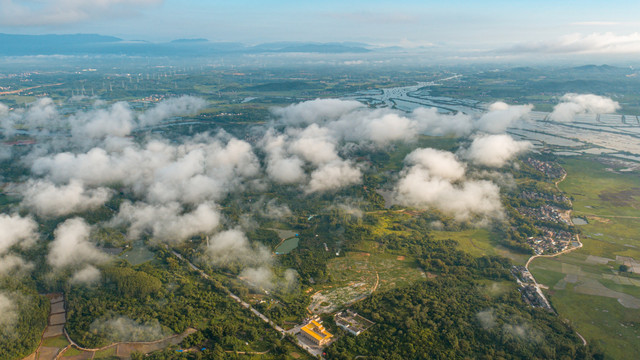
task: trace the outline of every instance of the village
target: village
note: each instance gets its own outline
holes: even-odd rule
[[[528,269],[529,261],[538,256],[552,256],[581,246],[571,218],[572,201],[564,195],[532,190],[521,191],[519,198],[529,201],[537,201],[542,200],[544,204],[536,207],[530,206],[521,206],[516,209],[519,214],[531,220],[538,233],[525,239],[534,253],[525,266],[514,265],[511,270],[512,275],[516,278],[523,301],[533,307],[543,308],[549,311],[555,312],[544,295],[535,279]],[[529,157],[525,161],[550,179],[559,179],[558,182],[563,180],[566,175],[565,169],[555,163],[542,161]]]
[[[551,312],[555,312],[554,311],[547,299],[542,293],[534,278],[525,266],[512,266],[511,272],[520,286],[519,290],[522,296],[523,301],[533,307],[542,308]]]
[[[568,216],[568,212],[556,207],[548,205],[544,205],[537,208],[521,207],[516,210],[522,215],[534,219],[538,222],[549,223],[549,226],[540,225],[536,225],[536,229],[540,232],[538,235],[527,238],[527,242],[531,247],[536,255],[545,254],[551,254],[563,251],[569,248],[575,239],[575,235],[570,231],[564,229],[569,229],[572,225]],[[554,224],[559,224],[564,226],[555,227]]]
[[[566,175],[566,171],[560,166],[554,163],[550,162],[543,161],[530,157],[526,159],[526,163],[530,165],[537,170],[541,172],[551,179],[560,179]]]

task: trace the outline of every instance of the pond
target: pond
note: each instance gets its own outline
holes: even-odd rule
[[[126,260],[133,265],[136,266],[151,260],[154,258],[154,253],[147,248],[142,240],[138,240],[134,242],[131,250],[122,253],[118,256]]]
[[[298,247],[299,242],[299,238],[298,237],[294,237],[283,241],[282,243],[275,248],[275,254],[278,255],[282,255],[290,253],[293,250]]]
[[[586,225],[589,223],[583,218],[575,217],[577,218],[572,218],[572,223],[573,221],[574,225]]]

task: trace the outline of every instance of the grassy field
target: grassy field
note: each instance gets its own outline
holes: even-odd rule
[[[433,231],[431,234],[435,240],[442,240],[451,239],[458,242],[458,248],[474,256],[478,257],[486,255],[499,255],[511,259],[514,264],[523,265],[525,264],[529,256],[524,254],[515,253],[499,245],[495,237],[496,235],[485,229],[471,229],[462,231]]]
[[[314,291],[320,291],[320,294],[313,298],[311,309],[324,309],[323,312],[336,310],[375,291],[386,290],[401,286],[407,285],[426,278],[426,275],[418,267],[415,259],[409,256],[400,255],[384,252],[378,249],[378,244],[374,242],[363,242],[360,247],[360,251],[349,251],[342,256],[331,260],[327,267],[332,280],[330,284],[317,287]]]
[[[568,173],[567,179],[558,186],[573,199],[574,215],[587,219],[588,224],[580,226],[583,248],[555,258],[538,258],[531,263],[530,269],[538,282],[547,286],[549,298],[561,317],[568,319],[573,325],[589,342],[598,344],[603,348],[608,359],[636,359],[640,348],[640,275],[619,272],[620,261],[616,261],[616,256],[626,256],[640,261],[640,179],[637,174],[615,173],[593,159],[585,158],[573,158],[562,161]]]
[[[116,355],[116,347],[112,347],[101,351],[96,352],[93,358],[94,359],[101,359],[113,357]]]
[[[62,335],[57,337],[44,339],[42,343],[42,346],[50,347],[54,347],[63,348],[70,344],[69,343],[65,337],[65,336]]]

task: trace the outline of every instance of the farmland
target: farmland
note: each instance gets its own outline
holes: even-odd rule
[[[533,261],[530,268],[537,281],[547,286],[549,298],[561,317],[567,318],[586,339],[605,349],[606,358],[617,359],[632,359],[640,350],[640,343],[626,340],[640,336],[640,275],[619,270],[625,258],[640,259],[640,240],[637,235],[640,231],[640,210],[637,205],[635,189],[640,185],[640,179],[634,174],[616,172],[594,159],[577,159],[567,158],[563,164],[568,174],[567,179],[559,185],[573,200],[574,215],[586,219],[589,224],[581,225],[583,248],[555,258],[539,258]]]

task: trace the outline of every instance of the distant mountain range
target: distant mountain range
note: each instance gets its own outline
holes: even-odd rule
[[[359,43],[276,42],[250,46],[233,42],[211,42],[206,39],[179,39],[163,43],[155,43],[144,41],[136,41],[124,40],[116,37],[93,34],[43,35],[0,34],[0,56],[57,55],[122,55],[155,56],[205,56],[218,54],[243,53],[358,53],[371,52],[370,45]]]

